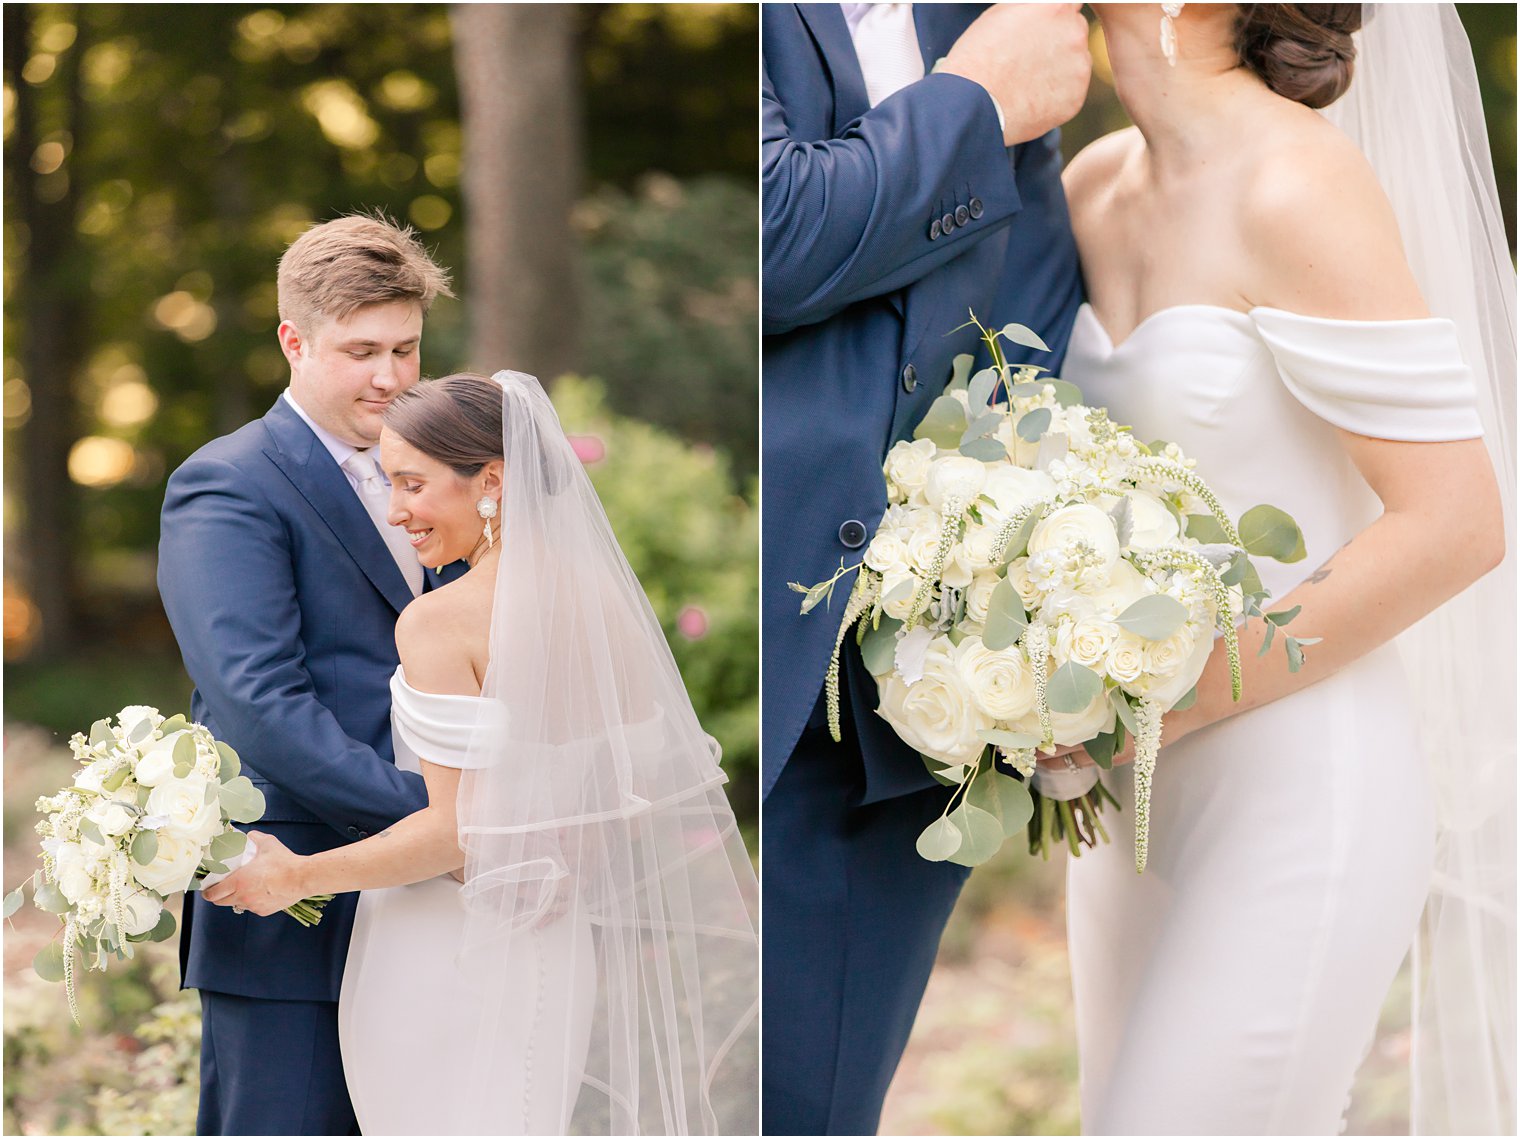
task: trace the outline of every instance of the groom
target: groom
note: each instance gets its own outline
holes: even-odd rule
[[[820,692],[852,576],[840,580],[832,605],[803,616],[788,582],[815,583],[858,561],[887,506],[881,465],[889,445],[908,436],[947,382],[955,354],[977,351],[968,309],[987,322],[1027,324],[1060,350],[1068,338],[1081,290],[1060,178],[1056,128],[1079,109],[1089,75],[1085,22],[1077,5],[769,4],[763,6],[763,534],[764,1132],[773,1135],[872,1133],[966,871],[918,857],[914,840],[946,803],[921,761],[875,714],[875,687],[849,637],[844,651],[843,745],[830,740]],[[1029,355],[1028,360],[1055,369],[1064,352]]]
[[[347,216],[309,229],[285,252],[278,269],[279,342],[290,367],[289,386],[263,418],[198,450],[170,478],[162,513],[158,579],[164,605],[195,688],[192,716],[237,750],[267,803],[260,826],[300,854],[320,851],[376,833],[427,803],[422,778],[395,769],[389,722],[391,675],[399,663],[392,638],[397,614],[429,583],[458,576],[462,563],[425,575],[401,531],[385,522],[389,487],[373,461],[383,413],[391,400],[417,382],[423,317],[449,280],[409,231],[372,216]],[[196,893],[187,897],[181,946],[183,984],[200,990],[203,1016],[199,1133],[203,1135],[357,1135],[340,1062],[337,1003],[357,895],[342,895],[329,904],[319,927],[306,929],[284,915],[263,918],[208,904]]]

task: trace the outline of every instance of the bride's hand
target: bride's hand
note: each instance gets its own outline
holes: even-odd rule
[[[304,899],[308,894],[301,884],[301,868],[306,859],[288,850],[276,837],[256,831],[249,831],[249,838],[256,847],[256,857],[249,863],[201,892],[207,901],[263,916],[275,914]]]
[[[1078,767],[1091,766],[1095,762],[1082,745],[1062,745],[1049,752],[1037,751],[1037,760],[1040,765],[1053,770],[1063,770],[1067,768],[1066,756],[1070,758]],[[1133,736],[1127,734],[1125,747],[1115,754],[1112,761],[1116,765],[1132,763],[1135,757]]]

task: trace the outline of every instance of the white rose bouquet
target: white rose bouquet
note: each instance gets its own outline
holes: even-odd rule
[[[42,867],[30,879],[34,905],[61,918],[63,935],[39,952],[33,966],[44,979],[64,982],[71,1014],[78,1020],[74,982],[76,950],[90,970],[106,970],[109,958],[131,959],[135,942],[167,940],[175,931],[175,918],[165,910],[166,895],[198,889],[207,875],[227,873],[249,857],[246,835],[230,824],[259,821],[265,808],[263,795],[240,770],[237,752],[182,715],[165,718],[153,707],[131,706],[93,725],[88,738],[77,732],[69,744],[80,767],[69,786],[36,802],[42,839]],[[305,926],[316,925],[330,896],[308,898],[285,911]],[[4,916],[10,918],[23,903],[25,883],[4,898]]]
[[[1252,554],[1290,563],[1306,556],[1298,526],[1284,511],[1262,504],[1233,521],[1175,443],[1142,444],[1103,409],[1085,406],[1075,385],[1006,362],[1000,340],[1048,351],[1036,333],[1016,323],[988,331],[974,317],[995,365],[972,375],[972,356],[959,356],[948,391],[933,403],[911,441],[897,442],[884,461],[889,505],[862,561],[809,588],[796,583],[804,614],[828,598],[842,576],[857,571],[826,680],[830,729],[839,740],[838,649],[852,626],[879,691],[878,713],[922,756],[937,781],[955,788],[943,814],[921,834],[917,847],[924,858],[979,865],[1022,828],[1032,851],[1048,857],[1051,838],[1066,841],[1074,854],[1108,836],[1099,817],[1106,802],[1118,805],[1099,779],[1073,798],[1047,786],[1036,752],[1081,744],[1104,771],[1131,736],[1135,740],[1136,865],[1143,872],[1147,851],[1149,794],[1165,712],[1189,705],[1218,633],[1230,658],[1235,699],[1241,695],[1237,622],[1255,616],[1269,623],[1265,647],[1298,610],[1269,613]],[[1296,672],[1312,639],[1283,636],[1289,668]]]

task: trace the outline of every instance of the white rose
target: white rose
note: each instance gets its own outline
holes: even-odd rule
[[[882,586],[882,610],[889,617],[899,620],[906,620],[918,587],[918,580],[911,572],[904,570],[885,574]]]
[[[905,542],[908,558],[908,562],[913,569],[926,576],[931,572],[940,541],[940,533],[937,526],[933,531],[926,528],[915,529]]]
[[[1000,527],[999,522],[979,524],[972,522],[968,526],[955,550],[958,564],[971,573],[993,568],[993,555]]]
[[[1060,746],[1082,744],[1101,734],[1112,731],[1117,716],[1106,692],[1100,692],[1085,710],[1073,714],[1051,713],[1054,743]]]
[[[876,533],[866,551],[864,562],[867,567],[883,574],[906,568],[908,560],[907,549],[900,536],[894,531],[882,529]]]
[[[940,577],[944,585],[956,589],[964,589],[970,585],[973,577],[973,570],[963,544],[957,542],[952,545],[941,568]]]
[[[1105,670],[1108,676],[1124,687],[1133,684],[1145,674],[1146,646],[1144,640],[1124,630],[1110,645],[1107,656]]]
[[[150,788],[157,787],[172,776],[174,767],[173,753],[177,740],[186,732],[175,732],[160,740],[153,741],[143,752],[136,765],[134,775],[139,784]]]
[[[202,845],[221,831],[221,817],[219,804],[214,800],[209,805],[206,801],[208,782],[204,776],[193,774],[183,779],[172,779],[154,788],[147,799],[146,809],[149,814],[166,817],[165,827],[176,831],[189,840]]]
[[[1023,507],[1054,497],[1057,492],[1056,483],[1046,473],[1006,464],[996,464],[988,473],[982,492],[995,501],[997,511],[1005,520]]]
[[[891,486],[899,492],[893,499],[900,501],[909,501],[922,490],[937,449],[933,441],[928,439],[900,441],[889,450],[884,466],[884,473]]]
[[[1120,633],[1120,628],[1109,620],[1095,615],[1082,617],[1070,622],[1064,622],[1057,628],[1056,655],[1059,661],[1071,661],[1101,673],[1110,648]]]
[[[1047,552],[1066,552],[1079,543],[1086,544],[1097,556],[1099,573],[1109,573],[1120,561],[1120,550],[1113,522],[1105,512],[1092,505],[1078,503],[1061,508],[1048,515],[1037,524],[1031,536],[1028,553],[1032,556]]]
[[[102,794],[104,793],[103,783],[105,779],[117,765],[117,761],[113,759],[97,759],[74,773],[73,785],[81,789]]]
[[[1040,602],[1043,594],[1033,582],[1029,573],[1029,557],[1020,557],[1009,564],[1006,575],[1025,605],[1026,610],[1033,610]]]
[[[976,575],[965,591],[966,609],[966,616],[969,620],[983,624],[987,619],[992,594],[1002,579],[995,573],[985,572]]]
[[[118,837],[133,829],[138,817],[137,813],[128,807],[126,803],[114,800],[103,800],[95,805],[86,813],[85,817],[95,823],[104,837]]]
[[[966,456],[952,454],[934,461],[930,468],[924,487],[924,495],[929,505],[937,510],[943,510],[950,500],[958,500],[963,508],[976,498],[986,481],[986,466],[980,461]]]
[[[879,681],[880,704],[877,711],[909,745],[924,754],[946,763],[957,764],[969,763],[978,757],[985,745],[976,732],[992,727],[992,720],[971,701],[951,655],[953,647],[946,637],[937,637],[925,655],[923,677],[913,685],[904,684],[894,672]]]
[[[191,884],[202,857],[202,844],[172,830],[162,829],[157,832],[158,844],[156,855],[152,862],[145,866],[131,862],[131,873],[137,882],[148,889],[164,895],[185,890]]]
[[[1169,678],[1143,679],[1141,683],[1129,689],[1136,695],[1146,696],[1160,705],[1163,710],[1169,710],[1198,683],[1214,645],[1213,637],[1206,630],[1204,635],[1198,637],[1192,647],[1190,654],[1177,672]]]
[[[145,721],[155,728],[165,720],[156,708],[145,706],[129,706],[122,709],[117,717],[118,725],[129,740],[138,728],[139,724]]]
[[[953,656],[957,669],[973,701],[980,710],[995,720],[1008,723],[1025,716],[1035,705],[1036,696],[1033,672],[1019,647],[1015,646],[996,651],[986,648],[979,636],[970,636],[954,649]]]
[[[62,843],[54,852],[54,880],[60,890],[70,902],[76,904],[93,890],[93,878],[89,871],[82,847],[77,843]]]
[[[151,893],[140,890],[132,892],[125,897],[122,906],[124,919],[122,934],[135,936],[148,933],[156,927],[163,910],[163,902]]]
[[[1181,535],[1181,529],[1176,517],[1156,496],[1141,490],[1127,491],[1131,509],[1132,529],[1128,549],[1143,550],[1177,542]]]
[[[1166,640],[1146,643],[1145,652],[1145,671],[1147,675],[1158,680],[1167,679],[1178,674],[1191,657],[1196,639],[1185,626]]]

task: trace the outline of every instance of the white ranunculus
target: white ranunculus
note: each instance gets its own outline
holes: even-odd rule
[[[864,558],[864,563],[868,568],[884,574],[907,568],[908,556],[906,547],[898,533],[887,530],[878,530],[867,549]]]
[[[1098,608],[1110,616],[1117,617],[1136,601],[1157,591],[1157,585],[1126,560],[1121,559],[1110,572],[1107,584],[1101,588],[1091,591],[1089,595]]]
[[[1040,610],[1041,618],[1059,634],[1058,625],[1068,625],[1072,622],[1099,613],[1099,608],[1090,596],[1065,585],[1060,585],[1045,595]]]
[[[994,651],[987,648],[979,637],[967,636],[952,653],[955,665],[973,701],[981,711],[999,722],[1011,723],[1026,715],[1035,705],[1036,695],[1033,673],[1021,649],[1016,646]]]
[[[123,900],[123,908],[124,923],[122,931],[125,935],[135,936],[145,934],[153,930],[159,922],[163,909],[163,902],[153,894],[143,890],[130,892]]]
[[[204,776],[193,774],[182,779],[172,779],[154,788],[147,799],[146,809],[149,814],[166,817],[165,828],[174,830],[193,842],[204,843],[220,832],[221,824],[220,806],[216,801],[206,802],[208,782]]]
[[[161,828],[157,833],[158,843],[156,855],[152,862],[145,866],[132,861],[131,873],[138,883],[148,889],[164,895],[188,889],[202,858],[202,844],[176,831]]]
[[[117,837],[125,834],[133,828],[138,817],[137,812],[129,808],[126,803],[112,799],[97,802],[84,816],[96,824],[103,836],[110,837]]]
[[[116,760],[107,758],[96,760],[76,771],[73,777],[73,785],[79,788],[97,793],[103,793],[103,782],[118,764]]]
[[[173,752],[177,741],[185,732],[176,732],[154,742],[144,749],[142,756],[136,764],[134,775],[139,784],[150,788],[157,787],[172,776],[174,767]]]
[[[82,847],[77,843],[61,843],[54,852],[54,880],[60,890],[69,901],[75,904],[93,890],[93,880],[88,868]]]
[[[117,717],[117,723],[129,740],[141,722],[147,721],[154,729],[165,720],[156,708],[145,706],[129,706],[122,709]]]
[[[983,624],[987,619],[992,594],[1002,579],[994,572],[983,572],[975,575],[965,594],[967,619]]]
[[[1055,482],[1044,472],[1006,464],[996,464],[988,473],[982,492],[996,502],[996,510],[1005,519],[1012,516],[1021,508],[1052,497],[1058,492]]]
[[[893,673],[879,680],[879,713],[910,746],[924,754],[946,763],[963,764],[974,760],[986,746],[976,733],[992,726],[992,721],[970,698],[951,655],[953,647],[947,637],[938,637],[925,654],[923,677],[913,685],[906,684]]]
[[[924,487],[924,496],[929,505],[940,511],[952,500],[958,500],[963,508],[971,503],[981,491],[987,476],[986,466],[979,460],[957,454],[952,454],[935,460],[931,466]]]
[[[1104,672],[1122,686],[1134,684],[1144,675],[1146,659],[1146,642],[1128,631],[1121,631],[1109,646]]]
[[[1110,573],[1120,560],[1120,550],[1113,522],[1104,511],[1085,503],[1077,503],[1059,509],[1046,516],[1036,526],[1031,536],[1028,550],[1031,556],[1046,552],[1064,553],[1081,543],[1092,549],[1099,559],[1097,568],[1100,573]]]
[[[931,439],[900,441],[891,448],[884,463],[884,472],[890,486],[900,492],[894,496],[896,501],[909,501],[922,490],[936,452],[936,446]]]
[[[1197,637],[1187,658],[1176,673],[1167,678],[1145,679],[1139,684],[1129,689],[1133,694],[1147,697],[1159,704],[1164,711],[1172,707],[1198,683],[1214,645],[1214,639],[1206,629],[1203,635]]]
[[[1120,627],[1102,616],[1087,615],[1070,622],[1062,622],[1057,629],[1055,651],[1058,662],[1071,661],[1098,672],[1102,673],[1111,646],[1121,633]]]
[[[1128,549],[1143,550],[1177,542],[1181,535],[1181,529],[1176,516],[1155,496],[1142,490],[1130,490],[1125,493],[1130,502],[1132,527]]]
[[[1116,714],[1106,692],[1100,692],[1085,710],[1073,714],[1051,713],[1054,743],[1059,746],[1082,744],[1095,737],[1113,730]]]

